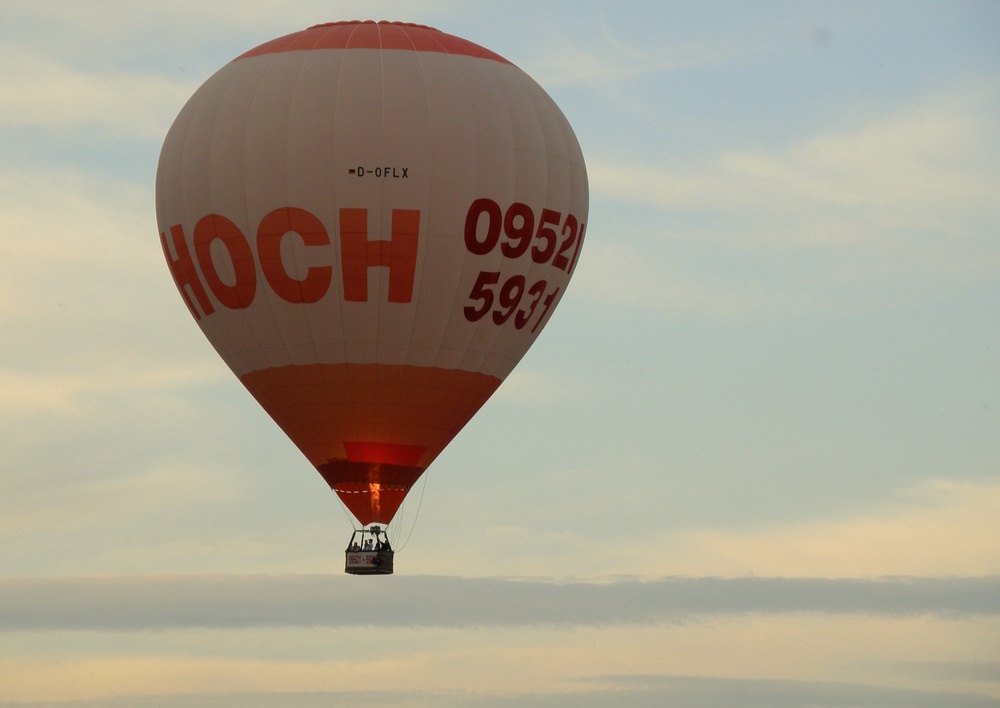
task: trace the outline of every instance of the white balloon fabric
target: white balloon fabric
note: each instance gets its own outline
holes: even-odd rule
[[[205,82],[183,108],[165,138],[156,177],[156,208],[162,248],[179,292],[204,334],[245,386],[312,463],[362,524],[389,522],[411,485],[503,381],[539,334],[566,290],[583,242],[588,212],[588,183],[582,151],[566,118],[542,88],[519,68],[485,48],[425,26],[387,22],[340,22],[320,25],[266,43],[233,60]]]

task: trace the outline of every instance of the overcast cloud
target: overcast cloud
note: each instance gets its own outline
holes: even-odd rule
[[[1000,614],[1000,576],[969,578],[891,578],[872,580],[757,578],[671,578],[659,580],[620,580],[603,584],[409,576],[378,581],[379,585],[348,580],[340,576],[206,576],[37,579],[0,578],[0,631],[66,630],[137,631],[170,628],[244,628],[268,626],[312,626],[455,627],[478,626],[642,624],[679,621],[704,615],[798,613],[877,615],[894,617],[928,615],[959,617]],[[363,611],[358,611],[358,592],[367,594]]]

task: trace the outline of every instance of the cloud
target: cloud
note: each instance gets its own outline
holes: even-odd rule
[[[568,85],[587,85],[605,95],[612,95],[630,103],[628,92],[620,84],[630,79],[687,68],[716,64],[733,59],[737,52],[733,50],[731,44],[696,42],[670,44],[647,48],[631,44],[615,34],[606,25],[602,29],[604,44],[593,42],[582,48],[577,37],[555,36],[544,56],[533,62],[531,72],[539,83],[550,88]]]
[[[878,580],[666,578],[650,582],[623,579],[607,583],[557,583],[502,579],[465,580],[445,577],[245,576],[7,578],[0,582],[0,631],[7,651],[0,651],[0,699],[78,700],[80,705],[121,705],[126,694],[138,705],[349,705],[395,705],[402,696],[415,705],[586,705],[666,703],[688,705],[988,705],[974,691],[989,686],[989,662],[969,660],[979,644],[989,643],[1000,617],[1000,578],[887,578]],[[32,647],[50,644],[58,649],[35,658]],[[887,683],[885,661],[898,662]],[[881,666],[871,674],[850,664]]]
[[[999,216],[994,195],[1000,190],[1000,172],[988,155],[995,154],[996,131],[995,114],[1000,87],[983,79],[945,96],[928,96],[904,110],[840,132],[828,131],[771,152],[748,149],[715,154],[700,164],[670,167],[655,162],[621,163],[598,157],[587,161],[593,192],[666,210],[707,210],[737,213],[745,220],[767,219],[772,229],[750,235],[779,247],[822,243],[851,244],[893,236],[895,228],[948,228],[956,215],[976,216],[994,225]],[[728,238],[742,242],[748,234],[733,231]],[[855,219],[854,230],[841,229],[846,218]]]
[[[87,4],[22,2],[11,0],[4,5],[4,25],[15,30],[6,36],[0,29],[0,63],[4,77],[4,98],[0,105],[0,125],[9,135],[22,128],[60,136],[71,135],[83,141],[140,139],[161,140],[174,117],[202,81],[228,61],[258,43],[331,19],[329,4],[286,0],[269,3],[250,14],[237,2],[206,3],[190,0],[152,4],[136,13],[134,4],[120,0],[96,0]],[[394,3],[357,0],[337,3],[337,12],[346,15],[391,15],[397,10]],[[34,32],[33,25],[43,26],[44,46],[25,43],[21,37]],[[433,7],[449,6],[445,3],[435,3]],[[147,57],[155,52],[154,63]]]
[[[156,75],[112,70],[87,70],[34,51],[10,45],[0,44],[0,63],[5,73],[5,97],[0,106],[0,126],[7,130],[26,128],[60,132],[83,129],[100,129],[106,137],[162,138],[170,119],[196,87],[189,82],[183,82]]]
[[[12,537],[27,534],[43,535],[54,531],[63,538],[114,518],[116,528],[127,526],[132,519],[151,517],[173,507],[199,507],[222,500],[231,500],[238,494],[211,470],[163,465],[154,469],[129,470],[126,476],[106,477],[88,477],[77,480],[62,480],[57,484],[37,484],[37,480],[12,480],[0,485],[0,490],[10,487],[24,486],[0,502],[0,539],[11,541]]]
[[[900,490],[888,500],[854,503],[833,515],[811,516],[743,527],[738,521],[727,527],[723,522],[702,527],[666,529],[650,537],[638,536],[623,544],[617,536],[598,540],[581,531],[563,539],[555,531],[533,530],[530,538],[517,541],[561,549],[558,557],[547,559],[533,555],[518,560],[525,573],[572,573],[574,568],[593,567],[592,559],[603,559],[603,573],[610,577],[641,571],[645,577],[687,575],[845,578],[895,576],[983,576],[1000,572],[1000,536],[997,532],[997,520],[1000,516],[1000,480],[930,480]]]
[[[981,707],[997,705],[992,699],[982,695],[952,691],[930,691],[847,682],[824,681],[749,679],[668,675],[624,675],[595,677],[592,682],[599,689],[580,696],[581,702],[573,704],[582,706],[619,705],[682,705],[688,708],[727,706],[778,708],[785,706],[811,706],[815,708],[832,708],[844,706],[866,706],[920,708],[936,708],[943,705],[958,707]]]
[[[33,416],[43,413],[53,413],[65,416],[79,416],[94,412],[98,404],[97,399],[127,393],[139,395],[169,388],[218,380],[219,366],[195,363],[182,363],[175,366],[166,365],[132,370],[114,369],[99,369],[87,374],[65,374],[60,372],[34,373],[0,369],[0,406],[8,415],[14,411],[19,416]]]
[[[985,282],[1000,272],[1000,254],[993,236],[1000,227],[1000,211],[991,195],[1000,192],[1000,172],[972,153],[996,142],[981,106],[946,100],[935,106],[847,133],[822,136],[776,153],[744,151],[712,156],[703,164],[680,167],[651,163],[626,164],[592,158],[589,167],[595,202],[603,206],[592,218],[592,233],[606,235],[589,239],[573,291],[604,303],[635,308],[736,317],[777,312],[844,311],[898,304],[900,300],[933,298],[940,289]],[[626,239],[607,228],[621,220],[613,204],[642,204],[660,212],[636,227],[620,228]]]
[[[664,542],[664,547],[671,549],[670,567],[676,572],[698,574],[707,570],[725,575],[753,572],[758,574],[836,577],[871,577],[888,574],[984,574],[1000,572],[1000,537],[997,533],[997,520],[1000,516],[1000,482],[930,481],[909,490],[895,501],[839,518],[780,524],[757,530],[704,529],[681,533]]]
[[[6,226],[0,237],[0,324],[7,333],[0,346],[5,364],[0,369],[0,402],[5,415],[34,415],[41,412],[80,413],[87,395],[160,388],[205,381],[220,371],[191,355],[198,350],[184,347],[198,339],[175,336],[191,326],[175,308],[176,297],[159,249],[148,191],[125,181],[68,169],[38,168],[0,173],[0,209]]]
[[[925,615],[963,616],[1000,614],[1000,576],[954,578],[814,579],[766,578],[671,578],[649,581],[620,580],[608,583],[564,583],[495,579],[463,579],[431,576],[397,577],[379,584],[376,610],[357,612],[358,583],[352,578],[321,575],[234,575],[226,576],[144,576],[93,578],[0,578],[0,631],[64,630],[138,631],[170,628],[325,627],[374,627],[567,626],[677,622],[691,617],[735,614],[816,613],[903,617]]]
[[[824,307],[855,298],[867,304],[905,296],[927,297],[928,286],[982,282],[1000,272],[1000,252],[994,235],[1000,230],[1000,213],[994,196],[1000,192],[997,102],[1000,92],[995,82],[980,79],[942,96],[926,96],[897,113],[871,119],[855,127],[824,131],[773,150],[746,148],[716,153],[685,164],[654,152],[647,161],[624,162],[601,155],[587,159],[593,201],[611,224],[626,220],[637,205],[657,213],[634,227],[618,224],[627,239],[610,232],[599,246],[602,225],[593,217],[586,257],[582,258],[576,287],[595,298],[650,308],[725,314]]]
[[[567,690],[544,692],[482,692],[463,690],[404,690],[261,692],[223,692],[199,695],[187,693],[164,696],[134,695],[75,701],[70,704],[79,708],[157,708],[182,704],[194,708],[238,705],[248,708],[318,708],[330,706],[366,706],[370,707],[413,706],[468,706],[474,708],[503,708],[518,706],[593,708],[670,705],[692,708],[717,708],[728,706],[743,708],[799,708],[806,705],[816,708],[840,708],[844,706],[878,706],[882,708],[980,708],[995,707],[998,703],[987,696],[958,691],[932,691],[847,682],[720,678],[699,676],[661,675],[600,676]],[[152,673],[156,667],[141,667],[135,662],[131,668]],[[260,666],[261,671],[275,671],[284,667]]]
[[[580,398],[586,394],[587,388],[581,383],[555,373],[528,369],[516,368],[504,382],[491,399],[522,404],[544,405],[549,406]]]
[[[5,0],[5,26],[14,29],[12,40],[18,41],[30,31],[48,41],[47,52],[88,63],[94,59],[105,63],[143,56],[152,51],[188,66],[213,59],[220,65],[258,43],[322,22],[352,18],[379,19],[396,15],[399,11],[398,4],[389,0],[338,0],[334,3],[317,0],[276,0],[247,13],[245,5],[235,0],[207,3],[194,0],[148,3],[139,13],[129,0],[94,0],[85,4],[66,2],[39,3],[28,0]],[[421,14],[455,11],[456,3],[445,0],[421,0]],[[172,70],[174,66],[161,64],[161,68]]]
[[[744,278],[728,278],[725,273],[699,272],[665,252],[663,247],[651,248],[643,244],[626,241],[602,241],[595,239],[588,242],[574,278],[572,297],[579,295],[616,307],[706,314],[721,318],[737,318],[775,311],[794,312],[803,311],[816,306],[815,296],[783,286],[780,282],[749,282]]]
[[[772,516],[750,522],[733,516],[729,523],[722,520],[670,525],[672,514],[668,488],[644,483],[632,489],[631,504],[641,504],[642,515],[660,516],[662,528],[656,529],[642,522],[618,528],[567,517],[568,522],[537,526],[484,526],[478,535],[491,547],[491,564],[509,575],[592,580],[630,576],[649,578],[680,576],[823,578],[874,578],[888,576],[941,577],[989,576],[1000,573],[1000,534],[996,533],[1000,510],[1000,480],[988,479],[979,481],[945,480],[915,482],[886,498],[867,500],[859,497],[822,514],[794,509],[786,503],[780,520]],[[407,561],[430,573],[451,574],[460,566],[453,554],[441,555],[427,550],[425,541],[415,551],[420,558]],[[617,501],[598,492],[592,496],[580,495],[573,510],[560,509],[560,513],[590,512],[593,518],[604,519]],[[567,481],[579,482],[605,472],[598,462],[567,472]],[[475,543],[460,536],[456,541],[462,553],[479,553]],[[758,484],[780,497],[782,492],[775,481],[761,477]],[[516,509],[516,493],[503,502]],[[629,469],[629,463],[618,460],[619,469]],[[559,549],[555,554],[537,549]]]
[[[960,705],[992,705],[984,696],[997,696],[997,683],[977,672],[990,666],[976,657],[993,655],[1000,618],[880,617],[852,615],[747,614],[694,618],[684,623],[595,626],[525,626],[392,628],[383,626],[160,630],[143,632],[51,631],[5,633],[0,648],[0,700],[77,700],[79,705],[400,705],[475,705],[770,705]],[[369,614],[382,593],[355,590],[343,611]],[[920,663],[931,663],[932,674],[920,673]],[[948,668],[945,674],[932,668],[938,663]]]
[[[86,317],[125,313],[134,314],[136,305],[155,299],[158,290],[147,285],[156,275],[166,285],[170,280],[162,261],[151,208],[149,188],[139,188],[127,181],[69,169],[20,169],[5,164],[0,175],[0,213],[4,214],[5,230],[0,236],[1,316],[7,322],[19,321],[29,326],[50,316],[63,317],[68,313],[56,311],[58,306],[66,306]],[[134,287],[127,296],[122,295],[126,284],[132,286],[147,282],[146,288]],[[86,305],[100,305],[88,310]]]

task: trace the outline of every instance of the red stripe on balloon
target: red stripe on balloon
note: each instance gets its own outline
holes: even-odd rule
[[[364,462],[416,466],[427,449],[425,446],[398,444],[383,442],[344,441],[344,447],[349,461],[359,461]]]
[[[423,51],[475,57],[511,64],[507,59],[481,46],[469,41],[427,26],[417,24],[385,21],[348,21],[322,24],[266,42],[240,55],[237,60],[260,55],[293,51],[305,51],[321,49],[369,49]]]

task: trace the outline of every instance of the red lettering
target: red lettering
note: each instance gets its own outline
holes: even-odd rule
[[[220,304],[230,309],[246,309],[253,303],[257,289],[257,265],[251,245],[245,235],[233,221],[218,214],[208,214],[196,223],[193,234],[193,257],[181,224],[174,225],[160,235],[162,249],[175,283],[190,312],[197,320],[216,312],[208,290]],[[345,301],[367,301],[368,268],[377,266],[389,268],[388,301],[396,303],[412,302],[419,242],[420,210],[392,209],[390,240],[368,240],[367,209],[340,209],[341,250]],[[309,266],[301,280],[287,270],[281,254],[283,240],[290,234],[296,234],[304,247],[329,246],[331,242],[326,228],[315,215],[301,208],[283,207],[270,212],[260,221],[256,236],[256,260],[265,279],[274,293],[286,302],[307,304],[319,301],[329,290],[333,275],[333,265]],[[231,263],[232,278],[224,279],[213,256],[222,257],[216,241],[221,244]]]
[[[500,207],[494,200],[487,198],[478,198],[471,203],[466,216],[464,235],[467,250],[474,255],[486,255],[494,251],[499,243],[501,255],[510,259],[517,259],[525,254],[530,246],[532,260],[539,264],[551,263],[555,268],[571,273],[583,239],[585,224],[579,223],[574,214],[567,214],[562,226],[560,239],[558,227],[563,218],[561,212],[542,207],[535,231],[536,215],[531,206],[521,202],[512,202],[502,217]],[[500,241],[501,230],[508,240]],[[481,223],[486,215],[485,230]]]
[[[477,304],[464,306],[464,314],[467,321],[476,323],[492,310],[492,320],[496,325],[503,326],[514,314],[514,325],[517,330],[523,329],[534,316],[538,305],[546,291],[548,284],[546,280],[539,280],[528,288],[525,275],[515,274],[501,284],[501,273],[497,271],[481,271],[469,295],[469,301]],[[535,332],[551,307],[559,291],[558,287],[543,300],[543,309],[531,330]],[[526,293],[531,298],[525,310],[518,307]],[[499,285],[499,291],[493,288]],[[499,304],[496,309],[493,304]]]
[[[493,200],[486,198],[480,198],[473,201],[467,213],[464,233],[466,246],[469,251],[476,255],[484,255],[490,253],[498,242],[503,219],[499,205]],[[479,240],[479,226],[481,214],[487,214],[487,227],[483,240]]]
[[[508,208],[505,214],[503,224],[504,234],[511,240],[500,243],[501,253],[508,258],[517,258],[526,252],[530,244],[534,231],[535,218],[533,210],[528,205],[518,202],[514,202]]]
[[[570,261],[568,256],[566,255],[578,240],[578,221],[574,215],[568,214],[562,229],[562,234],[564,238],[561,243],[557,254],[552,263],[557,268],[569,272]]]
[[[176,258],[172,257],[165,233],[161,232],[160,237],[163,251],[176,286],[189,310],[196,320],[200,320],[203,315],[210,315],[215,311],[201,282],[188,248],[182,226],[178,224],[170,227],[170,238]],[[188,288],[200,306],[203,313],[199,313],[191,299]]]
[[[305,278],[299,280],[291,277],[284,267],[281,256],[281,241],[289,233],[297,233],[306,247],[330,244],[329,236],[321,221],[311,213],[303,209],[292,207],[285,207],[271,211],[262,220],[257,231],[257,246],[261,269],[267,281],[276,294],[288,303],[312,303],[321,299],[327,292],[332,278],[332,266],[314,266],[308,268]]]
[[[558,287],[545,298],[543,306],[543,310],[535,324],[530,331],[534,333],[543,322],[560,290]]]
[[[358,208],[341,208],[340,213],[340,234],[344,299],[348,301],[362,302],[368,300],[368,268],[380,266],[389,268],[388,302],[404,303],[412,301],[412,296],[416,266],[420,217],[419,210],[393,209],[392,214],[391,237],[390,241],[380,240],[368,241],[367,210]]]
[[[242,232],[231,220],[217,214],[210,214],[199,220],[194,229],[193,238],[195,253],[206,282],[212,292],[221,304],[231,309],[243,309],[249,307],[254,298],[256,290],[256,272],[253,255],[250,246]],[[212,257],[211,247],[214,240],[220,240],[229,255],[235,275],[235,283],[231,285],[226,284],[219,275]]]
[[[561,213],[548,209],[542,209],[536,239],[543,241],[547,244],[543,249],[536,245],[531,248],[532,261],[541,264],[547,263],[556,249],[558,237],[552,226],[558,226],[561,217]],[[567,215],[567,223],[571,219],[576,220],[572,215]]]

